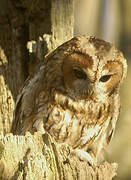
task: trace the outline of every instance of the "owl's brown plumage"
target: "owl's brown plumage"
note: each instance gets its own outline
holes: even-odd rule
[[[15,115],[12,127],[12,132],[15,134],[25,134],[26,130],[32,133],[36,131],[47,132],[53,136],[58,143],[66,143],[71,146],[74,151],[78,154],[81,159],[87,159],[91,164],[95,164],[95,163],[102,148],[103,148],[109,143],[115,128],[116,122],[118,118],[120,110],[120,102],[119,93],[120,85],[126,75],[127,68],[126,61],[121,52],[118,50],[111,44],[102,40],[86,36],[80,36],[72,39],[59,47],[45,58],[44,64],[42,64],[39,71],[32,77],[27,80],[17,100]]]

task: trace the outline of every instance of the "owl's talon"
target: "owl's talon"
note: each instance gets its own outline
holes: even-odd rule
[[[36,130],[42,133],[43,134],[45,134],[45,131],[43,123],[43,119],[41,119],[37,120],[34,124],[33,127],[37,129]]]
[[[78,158],[82,161],[86,161],[87,162],[92,166],[96,166],[97,164],[96,158],[94,157],[89,153],[83,150],[79,149],[75,150],[73,150],[72,154],[76,154],[74,155],[78,156]]]

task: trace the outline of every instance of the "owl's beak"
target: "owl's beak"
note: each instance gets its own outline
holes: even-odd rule
[[[94,92],[92,88],[90,88],[88,92],[88,98],[91,99],[92,99]]]
[[[97,100],[96,99],[95,93],[92,87],[89,91],[88,98],[89,96],[89,99],[93,100]]]

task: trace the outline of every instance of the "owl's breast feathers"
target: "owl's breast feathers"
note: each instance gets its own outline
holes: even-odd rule
[[[112,132],[113,127],[112,122],[114,121],[116,122],[119,112],[119,106],[115,107],[115,105],[113,101],[115,99],[110,99],[109,102],[102,103],[98,102],[94,102],[93,100],[88,101],[84,100],[80,100],[77,102],[68,97],[58,93],[56,93],[55,96],[55,105],[53,105],[52,104],[50,113],[46,122],[44,125],[45,130],[50,133],[54,138],[55,136],[56,141],[60,143],[66,143],[70,145],[74,148],[77,148],[86,150],[94,143],[101,141],[101,138],[105,133],[104,140],[102,140],[106,144],[108,144],[108,137]]]

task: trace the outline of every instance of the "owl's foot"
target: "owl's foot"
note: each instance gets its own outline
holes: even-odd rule
[[[40,119],[36,121],[33,126],[36,130],[37,131],[43,133],[41,134],[45,134],[44,124],[43,123],[43,119]]]
[[[78,156],[78,158],[82,161],[86,161],[92,166],[96,166],[97,165],[97,161],[95,155],[94,157],[93,153],[90,152],[90,153],[80,149],[76,149],[78,150],[73,150],[72,154],[76,154],[74,155]]]

